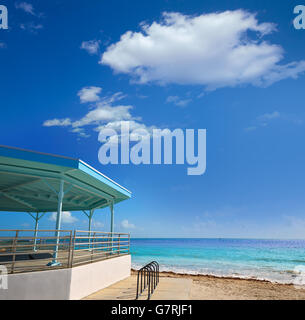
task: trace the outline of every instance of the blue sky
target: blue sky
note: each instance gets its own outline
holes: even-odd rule
[[[133,192],[133,198],[115,207],[116,231],[127,231],[138,237],[228,237],[305,238],[305,174],[304,127],[305,43],[305,31],[293,29],[295,1],[193,1],[89,1],[21,1],[1,0],[1,4],[6,5],[9,13],[9,30],[0,30],[0,68],[1,144],[81,158]],[[203,176],[188,176],[184,165],[101,165],[98,160],[99,141],[97,127],[129,118],[137,125],[148,127],[207,129],[207,170]],[[2,213],[0,223],[3,228],[32,227],[33,221],[25,214]],[[64,228],[86,228],[86,217],[79,212],[65,218]],[[95,228],[109,230],[109,213],[106,209],[95,212]],[[42,219],[40,227],[52,228],[55,224],[50,213]],[[95,118],[95,111],[105,108],[110,114],[109,119]]]

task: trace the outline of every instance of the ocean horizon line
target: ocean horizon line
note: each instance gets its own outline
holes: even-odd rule
[[[195,240],[193,239],[204,240],[210,240],[208,239],[215,240],[264,240],[285,241],[303,241],[305,240],[305,236],[304,238],[258,238],[252,237],[248,238],[238,237],[132,237],[131,235],[130,239],[176,239],[190,239]]]

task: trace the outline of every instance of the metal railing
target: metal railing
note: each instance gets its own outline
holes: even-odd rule
[[[130,235],[125,233],[111,233],[96,231],[82,231],[60,230],[57,259],[59,263],[55,266],[47,266],[54,257],[54,253],[57,237],[54,235],[56,230],[39,230],[34,237],[35,230],[0,230],[0,265],[4,265],[8,269],[8,273],[15,273],[35,271],[48,270],[51,268],[68,268],[128,254],[130,253]]]
[[[137,288],[136,299],[138,299],[141,294],[147,289],[147,299],[149,300],[159,282],[159,264],[155,261],[153,261],[138,270],[137,281]]]

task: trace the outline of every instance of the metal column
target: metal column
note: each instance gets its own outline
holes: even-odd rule
[[[34,238],[34,242],[33,251],[37,251],[36,247],[37,243],[38,226],[39,220],[43,217],[45,213],[42,213],[39,217],[39,212],[37,212],[35,216],[32,213],[28,212],[28,213],[35,221],[35,225]]]
[[[34,240],[34,246],[33,250],[36,251],[37,237],[38,229],[39,213],[36,213],[35,221],[35,225]]]
[[[89,249],[91,249],[91,234],[92,218],[94,213],[94,209],[91,209],[88,214],[84,209],[83,211],[88,218],[89,221],[88,226],[88,235]]]
[[[111,255],[113,252],[113,240],[114,224],[114,203],[112,202],[111,201],[109,207],[110,205],[111,219],[111,226],[110,230],[111,234],[111,242],[110,240],[111,248]]]
[[[57,210],[56,227],[55,238],[56,236],[56,244],[53,256],[53,260],[47,265],[53,266],[61,265],[60,264],[57,260],[60,236],[60,231],[62,215],[62,204],[64,196],[64,180],[61,180],[60,183],[60,189],[58,195],[58,206]]]
[[[110,203],[111,219],[111,228],[110,232],[113,233],[114,231],[114,207],[113,202]]]

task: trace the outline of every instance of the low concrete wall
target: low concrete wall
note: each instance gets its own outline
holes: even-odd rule
[[[28,273],[12,274],[8,275],[8,289],[0,289],[0,300],[27,300],[50,299],[69,299],[70,285],[71,273],[71,269],[58,269],[60,270],[40,271]]]
[[[0,300],[33,300],[44,299],[55,300],[80,299],[88,295],[106,287],[114,283],[130,276],[131,264],[131,259],[130,255],[127,255],[105,260],[68,269],[61,269],[8,275],[8,290],[0,289]]]
[[[70,269],[72,270],[70,292],[70,299],[80,299],[87,296],[116,282],[124,279],[130,276],[131,270],[131,255],[126,255],[121,257],[113,258],[77,267]]]

